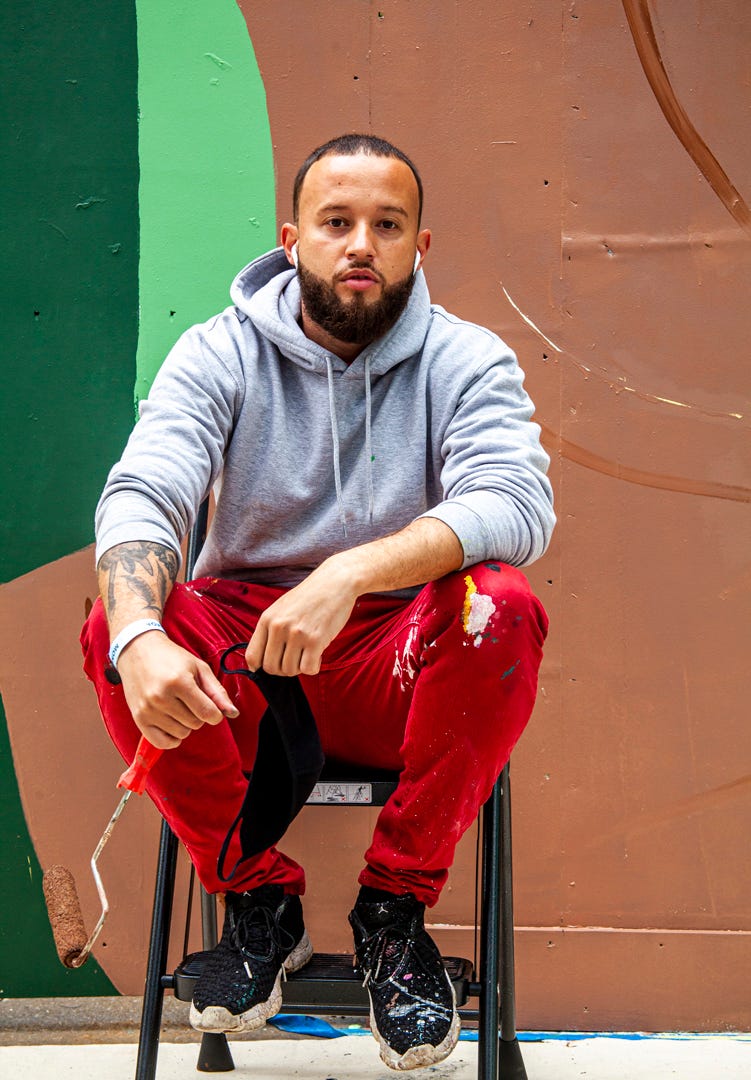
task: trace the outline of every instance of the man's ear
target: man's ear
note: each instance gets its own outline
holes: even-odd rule
[[[298,231],[297,226],[291,223],[286,223],[282,226],[280,235],[281,243],[288,260],[292,266],[297,266],[292,251],[298,240]]]
[[[431,243],[432,236],[431,229],[426,228],[419,231],[417,235],[416,246],[417,249],[420,253],[423,261],[428,251]]]

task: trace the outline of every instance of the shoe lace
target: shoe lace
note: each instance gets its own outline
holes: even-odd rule
[[[419,937],[415,934],[413,926],[393,923],[380,928],[363,939],[357,951],[362,967],[366,972],[363,984],[365,988],[371,980],[377,981],[385,960],[391,961],[397,956],[404,959],[410,950],[424,967],[425,949],[421,947]]]
[[[289,951],[295,944],[294,936],[280,925],[275,912],[265,906],[255,906],[237,915],[230,936],[231,945],[242,953],[247,960],[266,961],[271,959],[275,951]]]

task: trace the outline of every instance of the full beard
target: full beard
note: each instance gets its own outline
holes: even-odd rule
[[[355,294],[347,301],[340,299],[333,286],[304,267],[300,261],[298,268],[298,274],[302,301],[308,316],[319,326],[334,338],[345,343],[365,345],[382,336],[395,324],[406,307],[414,285],[413,275],[390,286],[383,285],[380,299],[369,303],[363,294]],[[370,268],[356,265],[353,269]]]

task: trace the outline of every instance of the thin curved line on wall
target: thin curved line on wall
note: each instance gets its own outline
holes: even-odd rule
[[[540,425],[548,446],[556,449],[567,460],[604,475],[634,484],[673,492],[740,502],[751,502],[751,489],[712,481],[704,481],[664,474],[650,473],[600,456],[566,439],[536,417],[536,422]]]
[[[537,418],[538,422],[551,448],[555,448],[565,459],[602,474],[630,483],[674,492],[741,502],[751,502],[751,489],[740,486],[647,472],[600,456],[568,440]],[[701,412],[705,416],[738,420],[744,420],[743,414],[729,413],[712,413],[688,403],[675,401],[639,390],[619,382],[616,388],[606,372],[600,371],[599,375],[605,379],[613,389],[626,390],[647,401]],[[544,334],[513,300],[504,286],[500,283],[506,299],[523,321],[550,349],[558,354],[567,356],[585,375],[592,373],[592,368],[583,364]]]
[[[677,97],[666,72],[654,30],[647,0],[622,0],[634,43],[644,72],[663,113],[670,126],[715,193],[738,224],[751,236],[751,211],[709,148],[695,128]]]
[[[748,426],[748,415],[743,413],[711,410],[692,402],[668,398],[632,385],[627,381],[631,376],[614,374],[601,364],[594,366],[586,364],[571,352],[551,340],[529,317],[515,302],[504,285],[500,283],[501,289],[506,299],[522,320],[539,338],[548,347],[556,353],[565,357],[586,377],[594,375],[607,384],[610,390],[617,394],[627,393],[652,404],[661,405],[696,413],[711,420],[730,420]]]

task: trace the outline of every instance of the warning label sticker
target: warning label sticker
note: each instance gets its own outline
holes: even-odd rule
[[[360,804],[372,804],[372,785],[368,783],[353,783],[319,782],[315,786],[307,801],[308,804]]]

